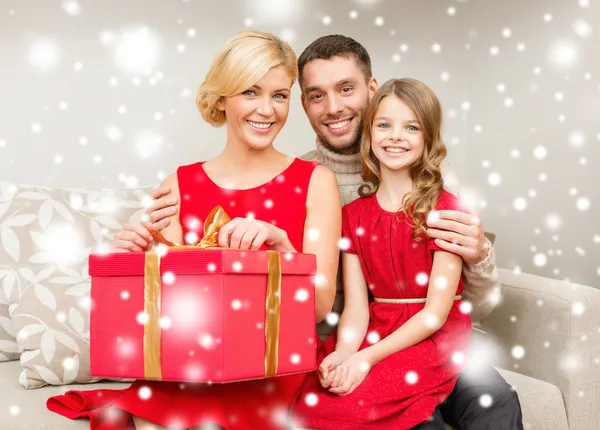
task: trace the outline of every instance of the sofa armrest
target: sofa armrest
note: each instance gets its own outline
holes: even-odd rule
[[[596,428],[600,419],[600,326],[600,290],[585,286],[523,273],[519,274],[500,268],[501,300],[493,312],[482,323],[483,329],[495,344],[494,365],[554,384],[561,390],[566,408],[570,429],[581,429]],[[513,354],[513,349],[517,346],[523,347],[525,355]]]

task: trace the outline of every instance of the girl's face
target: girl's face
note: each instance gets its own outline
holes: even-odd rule
[[[251,148],[259,150],[271,145],[287,120],[289,109],[290,93],[292,82],[284,67],[279,66],[272,69],[250,88],[240,94],[222,99],[217,108],[225,111],[227,120],[228,133],[246,144]]]
[[[381,101],[374,118],[371,134],[371,148],[375,156],[379,160],[382,170],[398,171],[408,169],[421,158],[424,148],[424,139],[421,126],[417,117],[412,110],[402,101],[394,95],[389,95]]]

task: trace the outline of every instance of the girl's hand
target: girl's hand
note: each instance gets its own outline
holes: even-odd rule
[[[218,238],[219,246],[223,248],[230,248],[244,250],[252,249],[257,250],[264,244],[268,249],[282,251],[292,251],[293,249],[285,231],[265,222],[251,218],[241,218],[239,217],[232,220],[220,228]]]
[[[113,247],[115,252],[140,252],[149,250],[153,243],[153,239],[147,228],[150,224],[130,223],[125,223],[120,231],[115,234],[113,241]]]
[[[336,350],[324,358],[319,366],[318,370],[319,380],[323,388],[327,388],[331,386],[333,382],[336,373],[335,372],[336,368],[351,356],[352,356],[352,352],[344,349]]]
[[[336,368],[334,380],[332,385],[329,391],[335,394],[342,396],[350,394],[364,381],[371,369],[371,366],[366,349],[355,353]]]

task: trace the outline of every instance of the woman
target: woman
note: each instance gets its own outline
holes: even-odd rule
[[[219,53],[199,90],[197,103],[203,118],[213,126],[227,125],[227,138],[223,152],[213,159],[181,167],[163,182],[180,198],[172,222],[162,233],[168,240],[178,243],[195,243],[202,238],[204,219],[214,206],[221,205],[233,220],[219,231],[219,246],[240,249],[264,249],[315,254],[317,262],[316,308],[317,322],[323,321],[333,305],[339,253],[337,246],[341,230],[341,206],[334,174],[323,167],[284,155],[274,148],[273,142],[288,118],[291,88],[297,76],[296,57],[289,45],[271,34],[259,32],[243,32],[231,39]],[[78,415],[90,417],[92,430],[115,423],[110,429],[124,429],[131,425],[131,417],[137,429],[198,428],[205,424],[216,424],[226,429],[286,429],[287,408],[302,379],[302,374],[263,380],[217,385],[137,381],[124,391],[103,391],[101,397],[110,401],[105,404],[98,400],[99,391],[72,393],[48,400],[49,409],[73,418],[73,413],[66,404],[72,404],[73,396],[78,396],[86,403],[100,402],[101,407]],[[114,245],[118,252],[149,250],[153,238],[142,224],[127,225],[115,236]]]

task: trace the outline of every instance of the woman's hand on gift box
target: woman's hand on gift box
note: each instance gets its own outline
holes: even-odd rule
[[[371,369],[370,361],[366,350],[362,350],[353,354],[336,368],[332,383],[329,392],[342,396],[350,394],[364,381]]]
[[[264,245],[271,250],[276,250],[282,252],[294,252],[296,251],[291,244],[285,231],[269,223],[251,218],[244,218],[238,217],[230,221],[219,229],[218,238],[219,247],[246,250],[258,250]]]
[[[151,224],[129,223],[125,223],[120,231],[115,234],[113,241],[113,248],[115,252],[144,252],[150,249],[154,240],[148,230]]]

